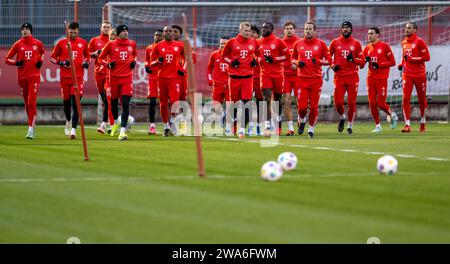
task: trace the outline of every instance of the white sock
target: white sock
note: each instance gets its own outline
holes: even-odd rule
[[[155,127],[155,123],[150,123],[150,127]]]
[[[308,133],[309,132],[315,133],[314,132],[315,127],[311,127],[311,125],[308,129]]]
[[[341,119],[345,119],[346,117],[345,113],[341,116],[340,117]]]
[[[101,125],[101,127],[106,127],[106,122],[102,122]]]
[[[270,129],[270,121],[265,121],[265,129]]]
[[[125,133],[126,132],[126,128],[125,127],[121,127],[120,132],[121,133]]]
[[[115,119],[117,120],[114,120],[114,123],[115,125],[119,124],[119,119]]]
[[[352,128],[353,127],[353,123],[352,122],[348,122],[348,128]]]
[[[294,130],[293,125],[293,121],[289,121],[287,122],[288,126],[288,130],[294,131],[292,130]]]
[[[254,125],[254,123],[253,122],[249,122],[249,127],[253,127]]]
[[[421,123],[426,123],[426,118],[425,117],[421,117],[420,122]]]
[[[300,119],[301,124],[302,123],[306,123],[306,116],[302,119]]]
[[[241,134],[245,134],[245,128],[241,127],[241,129],[240,127],[238,133]]]
[[[379,122],[377,125],[376,123],[376,128],[381,128],[381,124]]]
[[[31,126],[29,126],[28,131],[33,131],[35,129]]]
[[[410,126],[410,120],[406,120],[405,123],[405,125]]]
[[[71,129],[71,134],[76,134],[76,129],[74,128]]]
[[[170,129],[170,126],[168,122],[166,123],[164,123],[164,129]]]

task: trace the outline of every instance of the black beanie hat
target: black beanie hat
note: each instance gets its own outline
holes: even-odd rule
[[[31,32],[32,34],[33,32],[32,25],[29,23],[24,23],[23,25],[22,23],[21,30],[25,27],[29,29]]]
[[[348,21],[344,21],[341,26],[341,28],[345,26],[347,26],[351,29],[353,30],[352,25],[352,23]]]
[[[116,28],[117,35],[119,36],[122,31],[124,30],[128,30],[128,27],[127,26],[122,24],[123,25],[118,25]]]

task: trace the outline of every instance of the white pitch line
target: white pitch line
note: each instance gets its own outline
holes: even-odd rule
[[[44,183],[48,182],[57,183],[84,182],[120,182],[143,181],[172,180],[204,180],[199,178],[201,177],[191,175],[187,176],[176,176],[154,177],[97,177],[75,178],[65,178],[61,177],[55,178],[8,178],[0,179],[0,183]],[[385,176],[375,172],[369,173],[363,172],[357,173],[339,173],[317,174],[294,174],[287,173],[284,175],[284,179],[291,180],[302,180],[306,178],[319,178],[342,177],[364,177]],[[259,175],[255,174],[256,175],[239,175],[235,176],[217,175],[208,175],[206,179],[227,180],[259,180],[261,179]],[[431,176],[441,174],[437,172],[430,172],[426,173],[420,172],[406,172],[402,171],[397,174],[401,176],[408,175]]]
[[[417,158],[417,156],[413,155],[402,154],[398,154],[394,156],[405,158]]]
[[[364,154],[375,155],[383,155],[386,153],[380,152],[363,152]]]
[[[425,158],[426,160],[439,161],[447,161],[449,160],[437,157],[429,157]]]
[[[313,147],[314,149],[321,150],[334,150],[334,149],[327,147]]]
[[[351,149],[339,149],[327,147],[315,146],[311,146],[295,144],[290,144],[279,143],[273,145],[283,145],[291,147],[302,148],[309,148],[319,150],[326,150],[342,152],[351,153],[361,153],[371,155],[384,155],[386,154],[382,152],[368,151],[362,151]],[[449,161],[448,159],[436,157],[424,157],[424,158],[413,155],[405,154],[396,154],[398,155],[393,155],[402,158],[415,158],[433,161]],[[258,143],[253,140],[247,140],[243,142]],[[223,139],[225,140],[236,141],[240,141],[237,139]]]
[[[350,149],[335,149],[336,151],[345,152],[353,152],[351,153],[357,152],[361,152],[356,150]]]

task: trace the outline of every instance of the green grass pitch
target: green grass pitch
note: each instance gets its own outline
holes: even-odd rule
[[[82,243],[365,243],[369,237],[378,237],[382,243],[450,243],[450,124],[430,123],[426,134],[418,134],[418,124],[413,124],[413,133],[403,135],[398,128],[391,131],[385,123],[383,134],[370,134],[373,123],[356,123],[353,136],[337,133],[335,124],[318,124],[315,139],[309,140],[306,136],[280,137],[280,145],[273,147],[260,147],[260,137],[248,137],[244,140],[223,137],[203,138],[203,146],[208,179],[201,179],[196,176],[195,144],[192,137],[175,137],[147,136],[144,125],[135,126],[128,141],[120,142],[114,137],[98,135],[93,126],[88,126],[87,132],[90,162],[83,161],[81,140],[70,141],[64,135],[62,126],[37,126],[35,140],[25,140],[26,126],[0,126],[0,243],[64,243],[70,237],[78,237]],[[284,150],[297,154],[299,164],[295,171],[285,173],[282,179],[276,182],[265,182],[259,177],[260,165],[269,160],[274,160]],[[391,176],[378,174],[375,166],[380,153],[393,154],[399,161],[398,174]]]

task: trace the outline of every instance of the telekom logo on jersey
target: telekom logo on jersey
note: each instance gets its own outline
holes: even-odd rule
[[[412,56],[412,49],[405,49],[405,55],[410,56]]]
[[[228,64],[226,63],[220,63],[220,68],[222,72],[226,72],[227,68],[228,68]]]
[[[30,60],[32,56],[32,51],[25,51],[25,53],[24,54],[27,59]]]
[[[240,50],[240,55],[242,58],[246,58],[248,54],[248,51],[246,50]]]
[[[349,54],[349,51],[347,50],[342,50],[342,55],[345,59]]]
[[[124,51],[125,52],[120,52],[120,54],[119,55],[122,60],[126,60],[128,56],[128,52]]]
[[[312,57],[312,51],[310,50],[305,50],[305,56],[308,60],[309,59]]]
[[[173,54],[166,54],[166,60],[168,63],[172,63],[171,62],[173,59]]]

